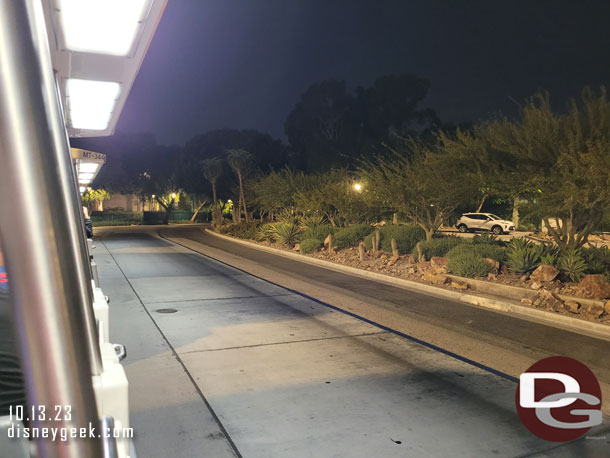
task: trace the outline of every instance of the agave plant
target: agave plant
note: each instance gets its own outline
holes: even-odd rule
[[[588,272],[589,273],[599,274],[598,273],[610,272],[610,248],[606,246],[599,247],[591,246],[583,250]]]
[[[498,244],[498,237],[490,233],[484,233],[479,235],[475,235],[472,240],[473,245],[474,244]]]
[[[274,226],[273,228],[273,223],[267,223],[262,225],[258,228],[256,236],[256,240],[260,241],[267,240],[272,240],[275,233]]]
[[[324,216],[320,215],[305,215],[300,220],[300,226],[303,231],[309,230],[314,231],[316,228],[325,224],[325,220]]]
[[[537,251],[539,258],[539,264],[544,264],[553,266],[556,264],[559,252],[559,250],[554,245],[542,243],[542,244],[536,246]]]
[[[275,223],[272,223],[273,239],[278,242],[284,245],[292,246],[296,243],[301,232],[298,223],[292,222],[286,222],[280,221]]]
[[[540,263],[540,255],[538,247],[525,239],[513,239],[508,245],[506,253],[507,257],[507,264],[510,269],[515,272],[524,274],[533,271]]]
[[[580,249],[568,248],[561,252],[557,262],[557,266],[562,276],[567,279],[574,282],[578,282],[584,277],[587,267],[583,254]]]

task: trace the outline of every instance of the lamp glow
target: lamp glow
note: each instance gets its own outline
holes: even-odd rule
[[[68,100],[69,117],[73,128],[82,129],[99,130],[103,130],[107,128],[118,97],[121,89],[120,84],[115,82],[98,81],[75,79],[68,79],[66,85],[66,89]]]
[[[360,183],[356,183],[353,185],[353,189],[358,192],[360,192],[362,189],[362,185]]]
[[[64,36],[66,48],[71,51],[97,53],[121,56],[127,56],[133,48],[137,36],[150,6],[150,0],[59,0],[59,17]]]

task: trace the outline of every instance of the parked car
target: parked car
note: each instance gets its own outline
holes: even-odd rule
[[[480,230],[490,231],[496,235],[510,232],[515,230],[514,224],[510,221],[504,220],[495,215],[488,213],[464,213],[457,222],[456,226],[460,232],[465,233]]]

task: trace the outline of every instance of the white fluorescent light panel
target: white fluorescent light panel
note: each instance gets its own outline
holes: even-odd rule
[[[78,169],[79,173],[89,173],[93,174],[95,173],[97,169],[99,164],[98,163],[88,162],[82,162],[78,164]]]
[[[66,82],[66,93],[68,100],[68,107],[70,123],[72,127],[76,129],[103,130],[107,128],[111,118],[117,99],[119,96],[121,88],[120,84],[115,82],[85,80],[79,79],[68,79]]]
[[[150,6],[150,0],[59,0],[59,17],[63,31],[66,48],[70,51],[105,54],[119,56],[125,56],[131,53],[140,29]]]

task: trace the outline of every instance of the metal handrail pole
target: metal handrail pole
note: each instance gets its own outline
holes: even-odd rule
[[[79,293],[81,297],[81,306],[84,310],[85,324],[85,339],[91,358],[91,375],[100,375],[103,371],[103,366],[95,317],[93,307],[93,290],[92,285],[93,273],[90,263],[89,251],[87,246],[82,203],[75,168],[71,158],[69,141],[65,123],[64,113],[55,76],[52,72],[46,71],[43,76],[47,80],[43,86],[48,93],[48,97],[55,97],[57,110],[50,118],[52,125],[51,131],[56,145],[53,151],[57,155],[58,169],[62,191],[61,197],[65,201],[68,212],[67,227],[71,231],[70,240],[75,244],[73,248],[74,262],[79,280]],[[53,68],[49,54],[42,54],[43,68],[48,69]],[[37,25],[37,30],[46,30],[44,21]]]
[[[16,329],[28,401],[34,407],[44,406],[49,417],[59,405],[63,411],[53,426],[84,428],[98,424],[98,416],[91,376],[91,356],[87,344],[85,309],[82,302],[82,273],[76,264],[78,240],[74,240],[73,215],[64,195],[63,173],[56,138],[57,133],[54,119],[59,109],[56,98],[51,96],[52,68],[44,68],[49,52],[46,34],[35,28],[44,15],[39,0],[2,0],[0,11],[0,216],[0,231],[6,256]],[[36,439],[39,456],[47,458],[102,458],[100,438],[60,440]],[[35,415],[31,420],[31,427],[48,427],[50,423]]]

